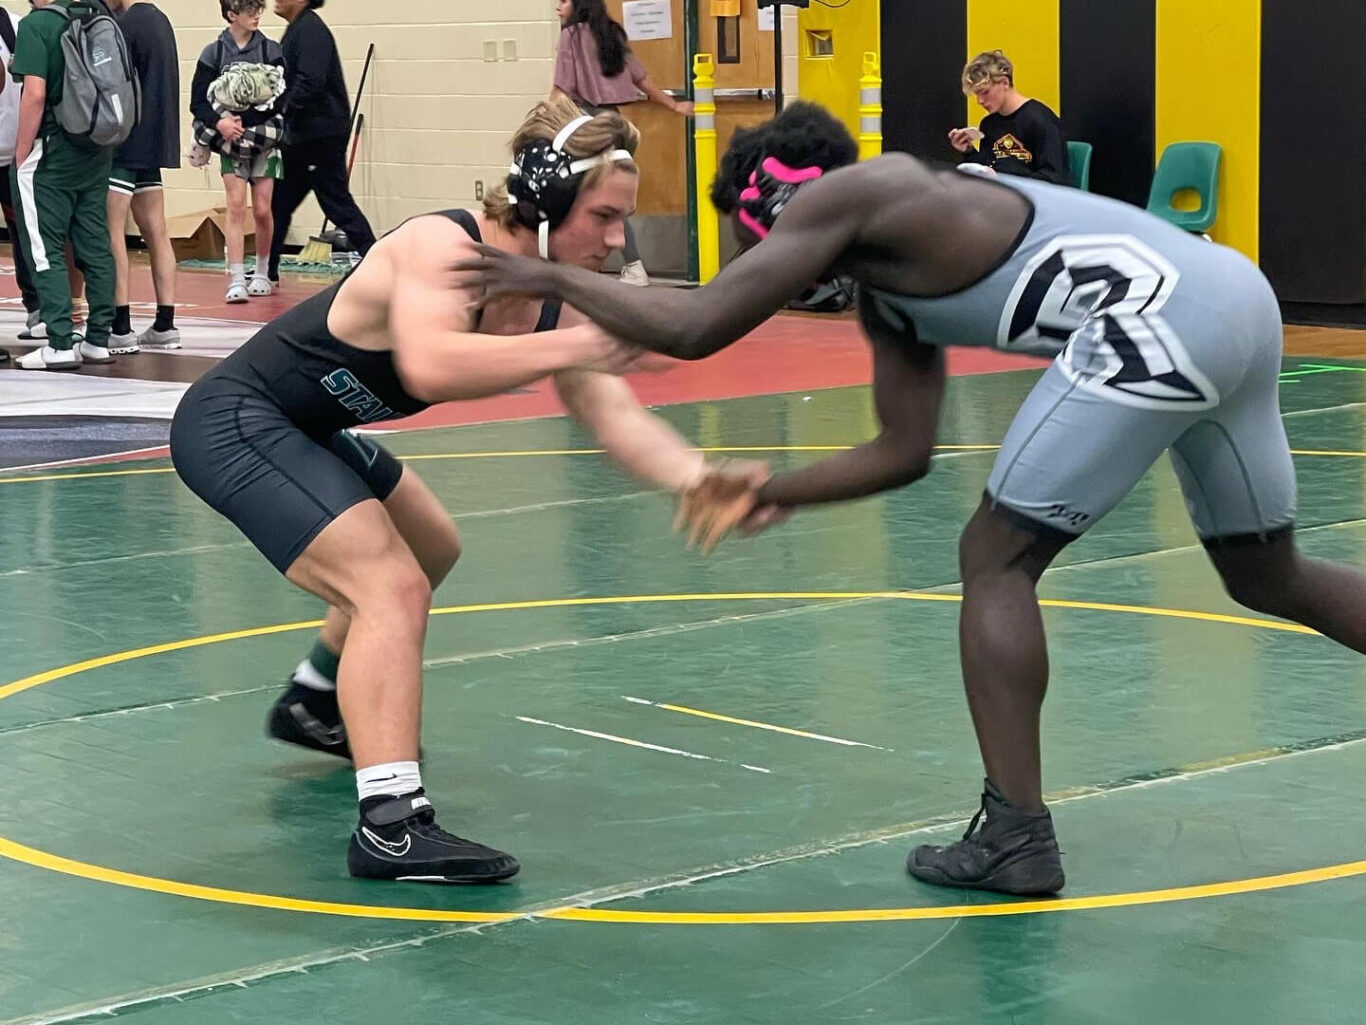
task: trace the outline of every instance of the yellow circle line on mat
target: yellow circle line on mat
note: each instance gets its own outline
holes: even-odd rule
[[[602,449],[559,449],[555,450],[520,450],[459,453],[436,453],[399,456],[401,462],[529,457],[553,457],[604,454]],[[50,481],[172,474],[173,467],[152,468],[47,474],[31,476],[0,477],[0,484],[14,484]],[[729,453],[766,453],[836,452],[850,450],[854,445],[813,445],[809,446],[722,446],[696,448],[699,452],[720,454]],[[1291,449],[1292,456],[1312,456],[1366,458],[1366,451]],[[997,451],[999,444],[944,444],[935,446],[935,451]]]
[[[566,908],[537,913],[536,917],[570,921],[609,924],[694,925],[761,925],[836,924],[980,917],[999,917],[1057,912],[1095,910],[1175,902],[1293,887],[1366,874],[1366,860],[1332,866],[1260,877],[1173,888],[1085,897],[934,907],[849,909],[822,911],[756,912],[638,912],[591,908]]]
[[[1289,873],[1193,886],[1064,899],[924,907],[762,912],[715,912],[619,911],[571,906],[526,912],[482,912],[315,901],[206,886],[132,873],[62,857],[0,837],[0,857],[88,880],[199,900],[305,913],[392,920],[489,924],[527,918],[610,924],[727,925],[827,924],[1001,916],[1136,906],[1271,890],[1366,874],[1366,860]],[[461,605],[432,609],[433,615],[623,604],[779,600],[844,601],[855,599],[888,599],[948,603],[961,602],[960,595],[893,591],[801,591],[585,597]],[[0,700],[38,686],[95,669],[141,658],[223,642],[319,627],[322,621],[314,620],[245,629],[164,643],[98,657],[26,677],[0,687]],[[1266,619],[1154,607],[1043,599],[1044,607],[1113,612],[1210,622],[1296,633],[1315,633],[1305,627]]]
[[[950,603],[962,602],[962,595],[896,591],[801,591],[583,597],[475,604],[434,608],[430,615],[441,615],[499,611],[515,611],[576,606],[722,601],[890,599]],[[92,670],[150,656],[241,639],[320,627],[322,620],[311,620],[246,629],[185,639],[101,656],[32,675],[0,687],[0,700],[41,685]],[[1040,599],[1042,607],[1113,612],[1239,625],[1285,632],[1315,634],[1313,630],[1302,625],[1268,619],[1156,607],[1049,599]]]
[[[280,910],[341,916],[425,921],[495,923],[526,916],[516,913],[472,912],[349,904],[306,900],[198,885],[121,871],[61,857],[0,837],[0,856],[56,872],[125,887],[208,901]]]

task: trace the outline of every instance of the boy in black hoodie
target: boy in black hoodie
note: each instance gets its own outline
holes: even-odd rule
[[[325,0],[274,0],[275,13],[290,23],[282,39],[288,85],[285,100],[285,175],[274,195],[274,219],[277,230],[270,257],[270,278],[277,281],[279,259],[293,213],[309,192],[314,192],[325,215],[347,235],[352,246],[363,256],[376,241],[370,225],[350,194],[346,164],[346,147],[351,128],[351,112],[340,59],[333,35],[316,11]]]
[[[273,288],[265,273],[274,236],[273,197],[276,180],[282,177],[282,149],[266,143],[247,155],[219,157],[227,201],[226,241],[231,281],[225,298],[228,303],[246,303],[249,297],[271,295]],[[263,106],[258,104],[236,113],[225,114],[215,108],[209,86],[232,64],[285,66],[281,45],[265,37],[258,28],[265,0],[220,0],[220,9],[228,27],[200,54],[191,89],[191,111],[196,121],[230,144],[240,142],[246,134],[254,131],[266,135],[263,130],[280,119],[280,98]],[[246,282],[244,234],[248,186],[255,225],[256,265],[250,285]]]

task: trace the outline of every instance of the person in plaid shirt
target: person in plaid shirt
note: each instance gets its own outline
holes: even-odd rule
[[[250,296],[269,296],[273,289],[266,273],[274,230],[272,203],[275,181],[282,176],[282,161],[279,148],[281,116],[278,104],[283,91],[284,60],[280,45],[264,36],[258,28],[265,0],[219,0],[221,11],[229,26],[200,54],[191,89],[191,112],[195,119],[196,144],[219,152],[227,204],[226,242],[231,280],[225,299],[229,303],[246,303]],[[256,266],[249,285],[246,278],[244,233],[248,188],[255,222]],[[233,97],[247,105],[235,111]],[[224,75],[232,64],[240,67]],[[269,70],[279,68],[278,78]]]

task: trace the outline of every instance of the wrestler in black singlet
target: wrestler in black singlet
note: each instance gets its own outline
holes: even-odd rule
[[[395,369],[392,352],[361,350],[339,340],[327,329],[328,314],[347,277],[268,324],[189,389],[179,405],[172,424],[170,444],[174,467],[185,484],[210,506],[230,520],[283,573],[323,528],[352,506],[370,498],[386,499],[400,480],[402,466],[389,451],[348,429],[413,415],[428,405],[406,393]],[[474,218],[465,209],[439,212],[461,226],[477,242],[483,241]],[[553,330],[559,322],[560,303],[546,302],[535,331]]]

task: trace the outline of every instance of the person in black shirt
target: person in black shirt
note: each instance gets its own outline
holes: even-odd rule
[[[180,334],[174,323],[176,261],[165,220],[162,169],[179,167],[180,126],[177,105],[179,94],[178,52],[173,28],[167,16],[148,0],[110,0],[141,87],[141,115],[131,134],[115,153],[107,200],[111,247],[116,269],[115,316],[109,347],[112,354],[139,352],[140,348],[169,349],[180,348]],[[139,336],[132,331],[129,298],[129,266],[124,229],[130,209],[150,253],[157,312],[154,324]]]
[[[269,277],[278,282],[280,254],[295,210],[310,191],[314,192],[326,216],[345,233],[352,246],[363,256],[376,241],[370,225],[350,193],[346,163],[346,147],[351,128],[351,112],[340,58],[333,35],[316,11],[326,0],[274,0],[275,13],[290,23],[281,41],[286,67],[284,176],[273,196],[275,235],[270,254]]]
[[[963,156],[961,162],[981,165],[990,172],[1015,174],[1059,184],[1070,184],[1070,169],[1065,137],[1060,120],[1044,103],[1024,96],[1014,86],[1014,64],[999,50],[981,53],[965,66],[962,81],[963,92],[973,96],[988,113],[981,123],[980,129],[956,128],[949,133],[949,142]]]

